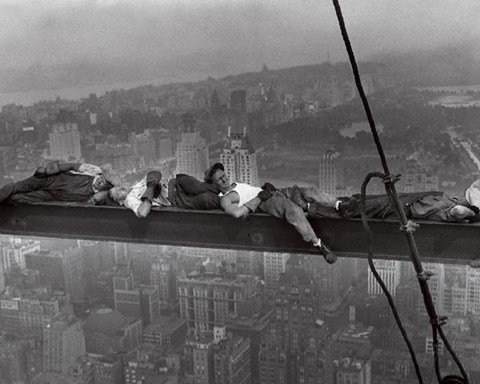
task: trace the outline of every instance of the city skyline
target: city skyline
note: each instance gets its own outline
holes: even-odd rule
[[[460,374],[445,342],[435,343],[431,320],[419,282],[426,279],[443,330],[472,384],[480,384],[480,272],[475,235],[478,223],[447,223],[453,210],[439,222],[423,222],[415,236],[421,250],[424,273],[418,274],[403,243],[404,237],[396,222],[375,220],[372,224],[375,238],[374,264],[393,299],[388,303],[367,259],[367,247],[359,220],[340,218],[345,197],[358,193],[365,175],[381,167],[347,58],[331,1],[221,0],[145,0],[55,0],[42,4],[26,0],[0,0],[0,166],[0,224],[9,235],[0,234],[0,384],[409,384],[417,380],[417,367],[425,382],[435,382],[435,375]],[[398,193],[418,193],[426,197],[451,196],[455,204],[464,200],[466,187],[480,177],[480,56],[478,49],[480,4],[473,0],[462,2],[340,1],[359,65],[362,83],[371,105],[392,174],[402,174],[396,186]],[[315,234],[340,256],[333,265],[278,218],[256,213],[238,221],[219,211],[196,212],[181,181],[188,174],[194,187],[209,179],[204,170],[219,161],[231,182],[248,183],[270,190],[289,186],[294,209],[308,218]],[[48,171],[69,179],[82,170],[96,171],[89,164],[97,164],[107,180],[128,187],[158,183],[147,200],[160,195],[174,207],[154,207],[147,215],[128,206],[90,206],[93,201],[61,203],[60,194],[41,189],[19,194],[9,183],[29,178],[42,179]],[[307,194],[318,189],[337,201],[324,212]],[[391,308],[394,302],[413,349],[416,367]],[[83,174],[86,194],[96,193],[100,176]],[[368,194],[385,194],[385,184],[378,180],[369,184]],[[217,192],[210,193],[202,205],[221,207]],[[405,205],[409,215],[423,197]],[[434,359],[438,357],[440,372],[435,372]]]
[[[187,359],[192,359],[192,369],[182,365],[185,373],[204,383],[222,383],[215,379],[216,374],[236,376],[237,369],[243,372],[236,380],[244,380],[251,375],[252,383],[270,383],[320,377],[328,383],[332,375],[347,381],[351,375],[361,375],[367,384],[382,376],[378,361],[384,366],[398,360],[399,356],[390,361],[388,354],[395,349],[401,349],[400,356],[405,356],[405,348],[399,339],[388,307],[381,296],[371,294],[366,262],[350,258],[344,259],[336,266],[328,267],[316,256],[291,255],[278,278],[277,288],[261,294],[253,276],[267,278],[267,264],[263,273],[235,277],[234,267],[244,255],[217,250],[142,245],[64,240],[63,246],[47,239],[36,240],[37,248],[32,248],[29,240],[19,238],[14,242],[4,242],[7,238],[2,236],[2,249],[18,249],[24,244],[30,247],[23,277],[12,285],[12,273],[7,274],[10,288],[0,298],[0,318],[4,336],[16,334],[20,339],[16,342],[0,337],[0,366],[7,377],[27,378],[26,367],[31,367],[34,377],[55,380],[99,380],[115,362],[120,364],[111,375],[111,384],[132,383],[132,375],[158,377],[159,357],[173,359],[165,367],[161,377],[170,379],[180,372],[174,357],[181,351]],[[152,305],[159,297],[125,306],[135,292],[113,287],[110,296],[123,295],[123,306],[97,305],[80,315],[78,310],[86,305],[57,290],[48,290],[50,278],[44,273],[52,268],[40,263],[40,275],[31,274],[29,258],[44,254],[72,254],[83,259],[84,269],[91,269],[90,263],[95,263],[103,271],[113,270],[113,278],[125,276],[125,259],[141,282],[144,267],[156,265],[168,268],[178,276],[178,298],[163,296],[161,305]],[[467,345],[475,343],[476,337],[471,335],[479,310],[478,272],[468,266],[443,264],[425,264],[425,268],[437,272],[433,286],[435,303],[450,319],[446,332],[453,337],[454,347],[472,375],[476,375],[475,365],[471,364]],[[396,262],[394,298],[418,346],[417,355],[426,357],[432,354],[432,345],[420,292],[414,285],[415,273],[409,262]],[[24,349],[28,340],[43,340],[46,336],[48,340],[39,348]],[[239,365],[228,369],[219,366],[234,356],[238,356]],[[128,362],[122,364],[112,351],[128,351]],[[157,314],[158,318],[142,325],[143,313]],[[186,278],[183,267],[193,262],[197,269]],[[164,284],[171,278],[166,274],[155,277],[156,284]],[[175,306],[183,307],[182,300],[194,300],[175,316]],[[407,370],[403,374],[383,377],[412,379]],[[199,370],[198,363],[211,363],[211,369]],[[259,305],[248,301],[254,298],[271,302]],[[252,259],[262,260],[261,253],[251,252]],[[150,308],[146,312],[133,309],[145,304]],[[74,278],[65,267],[63,273],[66,279]],[[229,306],[236,311],[246,311],[242,315],[230,313]],[[13,362],[7,372],[3,362],[8,360]],[[431,372],[426,363],[422,363],[422,371]],[[382,350],[385,354],[383,361],[376,355]],[[36,350],[45,357],[37,361]],[[127,256],[127,260],[116,252],[122,250]],[[440,347],[442,359],[448,357]],[[87,362],[96,369],[89,372]]]

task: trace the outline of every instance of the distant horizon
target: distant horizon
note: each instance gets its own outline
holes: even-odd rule
[[[198,83],[210,79],[221,80],[229,76],[241,76],[248,73],[260,73],[262,65],[267,65],[269,70],[276,71],[329,64],[333,65],[342,64],[346,64],[346,62],[336,62],[322,61],[324,62],[309,64],[301,64],[288,67],[274,68],[269,68],[267,63],[263,63],[257,70],[245,70],[237,73],[221,74],[215,76],[211,74],[195,74],[173,75],[170,77],[157,77],[153,76],[149,79],[137,79],[109,81],[88,84],[82,83],[77,86],[63,86],[39,88],[34,88],[27,90],[0,92],[0,106],[12,104],[25,106],[29,106],[42,101],[53,101],[58,98],[65,100],[77,101],[88,97],[91,93],[101,96],[110,91],[123,89],[127,90],[139,87],[152,85],[156,87],[165,86],[171,84]],[[467,84],[443,85],[417,86],[413,85],[415,89],[424,90],[434,89],[441,90],[452,90],[459,89],[474,90],[478,91],[480,88],[480,82],[473,81]],[[377,62],[372,60],[363,62],[375,63]]]
[[[0,106],[11,104],[29,106],[42,101],[54,101],[57,97],[63,100],[79,100],[87,97],[93,93],[99,96],[103,96],[106,92],[123,89],[127,90],[138,87],[150,85],[159,86],[177,82],[175,81],[166,81],[158,84],[158,80],[131,80],[129,81],[121,81],[109,83],[99,84],[80,85],[77,87],[64,87],[41,89],[35,89],[22,91],[0,92]]]
[[[139,80],[134,79],[122,81],[104,82],[97,84],[81,84],[77,86],[54,87],[39,89],[20,90],[16,91],[0,92],[0,106],[11,104],[16,104],[25,106],[32,105],[37,102],[54,100],[58,97],[64,100],[77,100],[88,97],[90,93],[94,93],[98,96],[102,95],[109,91],[124,89],[130,89],[138,87],[151,85],[160,87],[170,84],[195,83],[205,81],[210,78],[217,80],[221,80],[229,76],[240,76],[249,73],[260,73],[262,68],[267,63],[261,63],[256,71],[251,70],[247,70],[236,73],[220,74],[215,76],[212,74],[194,74],[174,75],[162,78],[152,77],[151,79]],[[328,63],[326,60],[322,62],[311,64],[302,64],[288,67],[274,68],[268,68],[274,71],[301,67],[316,66]],[[342,62],[330,63],[334,65]],[[12,101],[8,102],[9,97]]]

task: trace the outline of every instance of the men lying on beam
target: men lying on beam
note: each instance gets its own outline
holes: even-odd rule
[[[115,192],[119,200],[125,197],[128,192],[128,189],[120,185],[119,181],[115,179],[111,173],[97,166],[85,163],[62,163],[55,161],[38,168],[34,175],[18,182],[8,184],[0,188],[0,203],[31,203],[47,201],[76,202],[96,202],[104,199],[106,193],[116,185]]]
[[[467,189],[464,198],[453,197],[443,192],[437,191],[423,192],[403,193],[397,194],[405,212],[408,219],[427,220],[446,222],[474,222],[480,219],[479,211],[480,205],[480,182],[478,179]],[[362,209],[361,204],[361,194],[356,194],[350,197],[343,197],[339,198],[335,206],[335,212],[319,205],[312,206],[312,213],[317,216],[333,216],[338,215],[344,218],[360,218]],[[396,218],[395,208],[387,194],[381,195],[367,195],[365,200],[366,206],[365,212],[367,218],[374,219],[392,219]]]
[[[239,182],[230,182],[221,163],[216,163],[207,170],[205,177],[205,181],[220,190],[220,201],[221,207],[227,214],[237,218],[245,218],[257,210],[267,213],[278,218],[283,219],[293,226],[306,242],[312,244],[330,265],[336,262],[337,257],[316,234],[307,219],[305,214],[311,204],[315,202],[324,206],[334,208],[335,200],[313,188],[300,188],[296,186],[287,188],[277,189],[272,185],[267,183],[262,188]]]
[[[220,208],[220,199],[218,195],[219,191],[212,185],[200,181],[191,176],[183,174],[179,174],[172,180],[162,180],[162,175],[160,171],[149,171],[147,175],[138,182],[134,184],[124,201],[115,200],[118,204],[122,204],[133,211],[137,217],[142,218],[146,217],[150,213],[152,206],[163,207],[175,206],[186,209],[216,209]]]

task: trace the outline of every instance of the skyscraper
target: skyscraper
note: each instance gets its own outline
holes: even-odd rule
[[[115,309],[124,315],[128,317],[142,320],[143,325],[148,325],[160,318],[160,307],[158,291],[157,287],[145,286],[134,286],[133,274],[130,274],[126,276],[116,276],[113,278],[114,292],[114,297]]]
[[[94,384],[116,384],[123,381],[124,377],[121,360],[111,356],[106,355],[93,361],[94,371]]]
[[[27,375],[27,366],[26,347],[23,343],[16,341],[18,342],[0,342],[0,373],[1,375],[0,382],[9,383],[25,382]]]
[[[264,360],[268,364],[279,365],[282,361],[281,355],[285,351],[286,361],[286,383],[296,383],[323,382],[324,366],[320,339],[317,335],[318,298],[313,276],[298,265],[288,266],[286,273],[279,278],[279,287],[275,302],[275,319],[270,332],[271,340],[268,350],[264,350],[264,358],[273,357],[273,360]],[[274,353],[276,349],[278,346],[278,353]]]
[[[319,189],[323,192],[335,197],[337,196],[337,188],[340,184],[339,169],[339,163],[340,153],[332,150],[328,150],[325,154],[323,154],[320,161],[319,178]]]
[[[401,262],[394,260],[375,260],[375,266],[377,271],[393,297],[395,295],[395,291],[400,282],[401,268]],[[380,295],[384,293],[373,275],[369,268],[368,273],[368,294]]]
[[[255,384],[259,383],[260,377],[259,354],[262,350],[261,346],[263,342],[262,338],[267,330],[273,314],[273,310],[267,310],[264,314],[260,313],[256,316],[252,317],[233,318],[228,320],[226,323],[226,330],[234,335],[243,337],[250,340],[250,362],[252,383]]]
[[[40,252],[40,242],[36,240],[27,239],[27,240],[16,237],[11,237],[8,242],[3,243],[0,249],[0,255],[1,257],[0,262],[3,266],[4,271],[8,271],[11,267],[15,265],[22,269],[26,269],[25,259],[25,255],[31,253]]]
[[[11,147],[7,146],[2,146],[2,128],[0,123],[0,179],[3,179],[10,174],[11,170],[14,169],[14,165],[17,161],[15,149],[13,145]]]
[[[190,175],[200,180],[203,180],[205,170],[208,168],[209,158],[208,146],[205,139],[200,136],[200,132],[186,132],[182,134],[181,140],[177,145],[176,155],[177,161],[176,173],[181,175],[181,173]]]
[[[56,372],[67,373],[69,369],[78,357],[82,356],[86,353],[84,336],[80,322],[72,322],[65,320],[57,320],[47,325],[44,329],[44,371],[49,372]]]
[[[214,374],[214,384],[222,384],[226,383],[233,384],[251,384],[250,353],[250,341],[242,337],[236,336],[224,337],[220,340],[216,341],[213,347]]]
[[[178,292],[180,307],[180,316],[188,321],[189,328],[194,328],[197,332],[202,332],[208,330],[212,330],[214,326],[224,324],[225,321],[231,317],[240,316],[250,316],[258,310],[261,305],[261,299],[258,294],[257,279],[250,276],[245,276],[234,278],[223,277],[216,275],[209,275],[205,274],[178,278]]]
[[[1,262],[0,264],[0,293],[2,293],[5,289],[5,280],[3,267]]]
[[[369,360],[360,360],[352,359],[347,357],[339,360],[334,360],[335,379],[335,383],[340,384],[348,384],[352,383],[363,384],[372,384],[371,365]]]
[[[259,359],[259,378],[258,382],[261,384],[286,384],[286,375],[287,361],[285,351],[276,344],[270,344],[265,342],[260,346]]]
[[[150,166],[157,160],[156,149],[156,144],[155,139],[152,134],[150,130],[144,130],[144,133],[137,134],[134,132],[130,132],[128,136],[128,141],[132,145],[135,155],[140,159],[139,164],[146,166]]]
[[[29,253],[25,255],[26,264],[27,268],[40,271],[40,281],[45,284],[50,284],[52,288],[65,291],[72,297],[72,300],[81,300],[85,294],[85,278],[84,280],[85,265],[81,247],[73,247],[60,251],[56,251],[50,252],[46,251],[42,251],[35,253]]]
[[[114,308],[114,297],[113,278],[117,272],[113,268],[107,271],[103,271],[96,277],[95,286],[95,294],[96,298],[98,298],[100,303],[110,308]]]
[[[178,347],[184,343],[187,335],[187,325],[185,320],[174,317],[162,317],[157,322],[146,327],[143,331],[143,343],[149,344],[166,349]]]
[[[83,325],[86,345],[86,351],[89,353],[104,355],[109,353],[114,354],[123,351],[130,351],[140,345],[142,338],[142,327],[140,319],[130,319],[123,315],[118,311],[107,308],[99,308],[90,315]]]
[[[153,264],[150,273],[150,281],[151,285],[156,286],[159,292],[159,299],[162,304],[175,300],[176,302],[177,296],[176,282],[175,271],[172,263],[165,263],[159,262]]]
[[[467,312],[475,314],[480,314],[480,270],[471,268],[468,265],[466,271],[467,275],[466,280],[467,302]]]
[[[232,182],[235,181],[246,183],[254,185],[259,185],[258,169],[256,155],[255,151],[246,133],[246,128],[244,128],[243,134],[231,133],[230,127],[228,130],[227,144],[220,156],[220,162],[224,165],[226,174]]]
[[[340,307],[344,297],[347,295],[351,285],[353,271],[353,267],[350,262],[350,259],[340,259],[336,265],[327,265],[318,257],[311,255],[303,255],[294,258],[300,262],[304,269],[308,270],[313,276],[314,283],[317,291],[318,302],[320,311],[331,313],[335,312]],[[287,268],[289,267],[287,262]]]
[[[43,328],[55,318],[62,313],[68,313],[72,311],[68,295],[63,294],[53,294],[45,290],[38,290],[32,292],[24,291],[21,298],[11,297],[5,294],[0,300],[0,322],[2,330],[11,335],[20,335],[23,337],[35,339],[41,339],[43,332]]]
[[[281,275],[281,274],[285,273],[286,264],[291,254],[286,253],[268,252],[263,252],[264,266],[264,271],[265,291],[267,295],[272,294],[276,292],[278,288],[278,281]]]
[[[95,145],[95,162],[98,164],[110,164],[113,169],[118,172],[125,172],[131,170],[136,166],[137,160],[133,146],[129,143],[99,143]]]
[[[213,337],[201,337],[193,342],[193,369],[195,380],[195,384],[212,384],[214,381],[213,349]]]
[[[82,157],[80,142],[80,134],[76,123],[58,123],[53,125],[52,130],[49,134],[49,141],[50,157],[53,158],[65,161],[80,161]]]

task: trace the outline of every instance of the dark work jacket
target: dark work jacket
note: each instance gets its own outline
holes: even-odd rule
[[[366,214],[367,218],[385,219],[396,217],[395,207],[386,193],[381,195],[366,195]],[[398,196],[408,218],[412,218],[412,206],[427,196],[444,196],[443,192],[435,191],[430,191],[426,192],[400,193]],[[341,215],[346,218],[360,218],[361,214],[361,194],[356,194],[352,196],[338,199],[343,202]]]
[[[173,205],[187,209],[197,209],[201,210],[218,209],[220,208],[220,200],[218,189],[211,184],[202,182],[191,176],[184,174],[178,174],[175,179],[169,181],[169,198]]]

